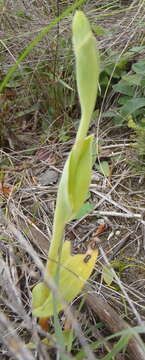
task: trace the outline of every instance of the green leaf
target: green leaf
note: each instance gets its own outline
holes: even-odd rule
[[[73,41],[74,49],[76,60],[76,71],[77,85],[81,109],[82,118],[77,136],[79,137],[81,134],[81,137],[86,136],[86,134],[94,108],[96,100],[99,72],[99,55],[98,50],[96,46],[96,41],[91,30],[89,22],[84,13],[80,11],[76,11],[73,21],[72,30],[73,28]]]
[[[70,341],[73,342],[73,341],[75,337],[75,336],[72,331],[73,330],[62,330],[63,337],[64,341],[64,345],[67,346],[69,345]],[[53,346],[55,344],[56,340],[56,334],[54,333],[51,335],[52,339],[52,340],[48,340],[50,339],[46,338],[42,339],[42,343],[43,343],[48,346]],[[36,349],[37,347],[36,343],[35,343],[30,342],[26,344],[27,348],[32,349]],[[53,342],[53,338],[54,340]]]
[[[102,72],[100,76],[100,77],[99,81],[101,86],[105,86],[105,88],[108,84],[109,78],[105,73],[106,72]]]
[[[94,205],[88,202],[87,202],[83,204],[79,212],[76,214],[75,219],[77,219],[77,220],[82,218],[84,216],[91,212],[94,208]]]
[[[92,168],[92,150],[93,136],[91,135],[79,143],[76,143],[73,148],[71,154],[70,164],[69,185],[69,192],[71,201],[73,205],[74,213],[76,214],[80,209],[83,203],[86,199],[86,197],[91,180]]]
[[[124,94],[129,96],[133,96],[135,91],[134,89],[123,80],[120,80],[118,83],[118,84],[112,86],[115,91],[116,92],[120,92],[118,93]]]
[[[123,95],[125,96],[121,95],[123,96],[120,96],[117,102],[119,105],[125,105],[130,99],[131,101],[131,98],[127,96]]]
[[[119,109],[123,117],[129,116],[128,115],[133,113],[137,110],[145,106],[145,98],[143,97],[141,98],[132,98],[131,100],[127,100],[129,101],[123,106]]]
[[[123,80],[126,80],[124,81],[130,85],[132,85],[139,86],[141,84],[142,76],[143,75],[137,74],[133,74],[129,75],[125,75],[123,76]]]
[[[96,165],[96,168],[105,176],[110,176],[111,172],[109,165],[107,161],[101,161],[100,163]]]
[[[114,277],[113,274],[111,267],[109,264],[107,264],[103,266],[102,273],[103,280],[105,281],[108,286],[110,286],[112,282]]]
[[[66,302],[70,303],[80,292],[86,281],[90,276],[95,265],[96,260],[98,255],[98,250],[94,249],[88,248],[87,252],[84,254],[71,255],[71,245],[69,241],[65,241],[63,246],[61,259],[60,270],[59,292]],[[43,318],[48,317],[53,315],[53,303],[52,298],[53,296],[51,291],[44,283],[40,283],[34,287],[32,294],[32,299],[33,315],[39,317]],[[63,310],[63,305],[60,299],[58,299],[58,311]]]
[[[81,207],[86,198],[91,179],[92,165],[92,146],[93,136],[89,136],[80,142],[75,144],[66,162],[63,172],[58,191],[58,196],[57,203],[65,219],[65,222],[69,221],[74,218],[74,217]]]
[[[116,112],[114,111],[107,111],[102,113],[103,118],[111,118],[116,116]]]
[[[144,50],[145,48],[144,44],[143,46],[136,46],[130,49],[129,51],[132,52],[137,53],[138,51],[138,53]]]
[[[100,25],[95,25],[97,26],[93,26],[93,31],[98,35],[110,34],[111,32],[107,29],[105,28]]]
[[[137,73],[143,75],[145,74],[145,60],[141,61],[140,61],[132,65],[132,70]]]

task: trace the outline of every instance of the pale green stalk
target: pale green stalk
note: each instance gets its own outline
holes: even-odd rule
[[[80,291],[83,285],[81,278],[87,280],[91,273],[95,263],[98,252],[96,249],[91,250],[91,256],[88,264],[83,261],[83,255],[78,254],[74,258],[71,254],[70,243],[66,241],[63,244],[63,237],[65,224],[74,218],[86,199],[87,194],[91,179],[92,165],[92,146],[93,136],[86,136],[95,104],[97,92],[97,85],[99,74],[99,56],[97,52],[95,40],[88,21],[83,12],[77,11],[73,19],[73,42],[76,61],[76,73],[77,85],[82,114],[80,124],[74,145],[65,164],[58,189],[56,207],[54,218],[53,234],[48,255],[48,260],[46,266],[45,278],[47,279],[47,273],[55,280],[61,291],[66,301],[71,301]],[[57,299],[53,298],[53,294],[44,283],[39,283],[33,290],[33,300],[34,314],[39,317],[49,316],[61,310],[62,306],[61,302]],[[70,288],[66,288],[66,281]],[[60,267],[61,262],[64,266]]]
[[[65,225],[65,222],[63,217],[60,212],[60,208],[59,205],[56,205],[56,209],[54,217],[53,232],[53,233],[50,245],[46,267],[46,276],[48,271],[53,277],[56,267],[56,263],[57,261],[58,263],[61,252],[63,241],[63,237]],[[54,259],[54,263],[53,261]]]
[[[76,143],[78,143],[84,138],[86,133],[87,133],[89,125],[88,121],[86,120],[88,120],[87,115],[86,117],[84,113],[84,116],[81,117],[81,120],[78,130],[76,137]]]
[[[78,162],[84,150],[84,140],[86,136],[95,104],[97,92],[97,84],[99,73],[99,56],[96,47],[96,41],[94,37],[89,23],[83,12],[77,11],[74,17],[72,26],[73,30],[73,42],[76,61],[76,73],[77,85],[81,108],[81,119],[79,128],[77,133],[76,140],[71,153],[66,163],[63,173],[61,181],[59,186],[55,214],[54,219],[53,234],[50,246],[46,268],[46,274],[48,270],[53,275],[53,271],[56,267],[56,261],[59,262],[59,256],[61,252],[63,241],[63,235],[65,224],[76,212],[73,208],[75,201],[73,197],[74,192],[71,193],[71,189],[75,186],[76,176],[76,171],[78,171]],[[73,178],[74,184],[69,180],[69,176]],[[55,263],[50,261],[55,259]]]

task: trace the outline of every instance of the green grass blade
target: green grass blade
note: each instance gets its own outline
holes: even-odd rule
[[[118,350],[123,343],[125,348],[132,335],[133,336],[136,336],[140,344],[142,349],[145,351],[145,347],[143,342],[139,335],[140,334],[144,334],[145,330],[144,326],[137,326],[132,328],[130,327],[114,334],[110,335],[105,338],[103,338],[100,340],[96,341],[91,344],[90,345],[90,349],[95,350],[101,345],[106,343],[106,342],[111,340],[115,338],[120,336],[120,338],[116,345],[115,345],[112,351],[116,351],[116,350],[115,346],[117,346],[117,352]],[[82,350],[78,352],[76,356],[76,360],[81,360],[83,359],[85,355],[85,351],[83,350]],[[102,360],[106,360],[110,359],[110,358],[107,358],[107,359],[103,357]],[[125,340],[127,340],[127,343],[125,343]],[[110,354],[105,355],[108,356],[110,356]],[[111,351],[111,355],[112,356],[112,353]],[[121,350],[120,348],[119,352]],[[113,358],[111,357],[111,359]],[[121,344],[120,343],[121,341]],[[114,353],[113,354],[114,356]]]
[[[27,57],[34,47],[42,40],[44,36],[66,16],[67,16],[77,8],[85,2],[85,0],[77,0],[74,4],[66,8],[60,15],[55,17],[55,18],[50,24],[43,28],[39,34],[32,40],[28,46],[18,58],[15,63],[10,69],[4,79],[0,85],[0,91],[1,93],[13,75],[15,71],[19,66],[23,60]]]
[[[114,358],[115,360],[115,356],[121,351],[125,349],[127,345],[130,338],[129,334],[128,336],[122,336],[119,340],[114,346],[111,352],[110,352],[105,356],[101,359],[104,360],[112,360]]]
[[[53,296],[53,310],[54,322],[55,336],[57,341],[57,345],[58,343],[60,348],[59,355],[61,360],[70,360],[70,358],[68,354],[67,356],[66,349],[67,346],[66,346],[64,337],[62,329],[60,323],[59,319],[57,306],[58,302],[58,300],[55,294]]]

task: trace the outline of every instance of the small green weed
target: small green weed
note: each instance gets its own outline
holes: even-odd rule
[[[145,50],[145,46],[137,46],[139,47],[134,47],[125,53],[121,56],[115,51],[109,51],[109,53],[102,58],[103,64],[102,70],[100,76],[100,84],[103,96],[107,85],[108,91],[113,89],[114,95],[117,99],[117,105],[113,111],[109,112],[104,112],[102,116],[109,117],[113,117],[114,121],[118,124],[122,124],[126,119],[126,117],[132,113],[134,113],[134,116],[138,116],[141,113],[135,112],[141,109],[144,105],[145,95],[145,60],[140,60],[137,62],[134,61],[134,57],[140,54]],[[133,108],[131,103],[132,97],[135,102]],[[108,54],[109,56],[109,61],[108,58]]]
[[[133,120],[138,123],[139,123],[142,118],[145,114],[144,112],[145,102],[145,60],[141,61],[139,61],[132,65],[130,72],[126,74],[122,75],[122,77],[120,81],[115,85],[113,85],[113,90],[114,88],[115,93],[119,93],[118,104],[119,105],[116,109],[117,114],[118,112],[117,118],[115,115],[115,120],[122,122],[126,121],[128,117],[128,116],[132,114]]]
[[[100,84],[102,91],[103,96],[108,85],[108,93],[113,92],[113,100],[115,103],[112,108],[102,114],[104,118],[105,117],[113,119],[114,123],[119,126],[127,124],[129,128],[130,128],[136,131],[134,137],[137,143],[136,148],[139,156],[145,155],[145,60],[134,61],[134,57],[144,52],[145,46],[137,46],[139,47],[134,47],[120,57],[116,52],[112,54],[108,61],[106,61],[106,56],[104,59],[104,65],[100,77]]]
[[[134,130],[135,131],[135,135],[134,133],[133,137],[136,141],[135,148],[136,149],[138,154],[141,159],[143,159],[145,155],[145,114],[144,116],[140,121],[136,122],[134,121],[132,116],[130,114],[130,117],[128,119],[128,127]]]

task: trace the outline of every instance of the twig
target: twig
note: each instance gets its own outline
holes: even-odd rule
[[[145,225],[145,221],[142,218],[142,214],[137,214],[130,211],[125,207],[122,205],[118,203],[112,199],[106,194],[104,196],[104,194],[100,192],[95,190],[91,190],[92,192],[100,197],[102,201],[100,201],[97,205],[96,207],[95,205],[95,209],[100,206],[102,202],[107,201],[108,202],[110,203],[121,210],[125,213],[124,216],[123,214],[124,218],[125,216],[126,213],[126,218],[127,217],[134,218],[135,218],[141,223],[144,225]],[[93,184],[92,183],[91,188],[93,188]],[[99,211],[97,211],[96,214],[96,216],[98,212],[99,214]],[[118,216],[116,215],[115,215],[113,216]],[[120,215],[121,217],[121,212]]]
[[[91,189],[92,192],[100,197],[105,201],[105,200],[113,205],[126,213],[131,216],[134,217],[134,213],[133,213],[130,211],[125,207],[112,199],[106,194],[104,194],[96,190]],[[91,187],[92,189],[92,184]]]
[[[97,210],[99,211],[93,211],[93,213],[92,214],[88,214],[89,218],[91,216],[97,215],[101,216],[99,215],[104,216],[112,216],[128,218],[134,218],[132,217],[139,219],[141,219],[141,214],[129,213],[124,213],[112,211],[103,211]]]

